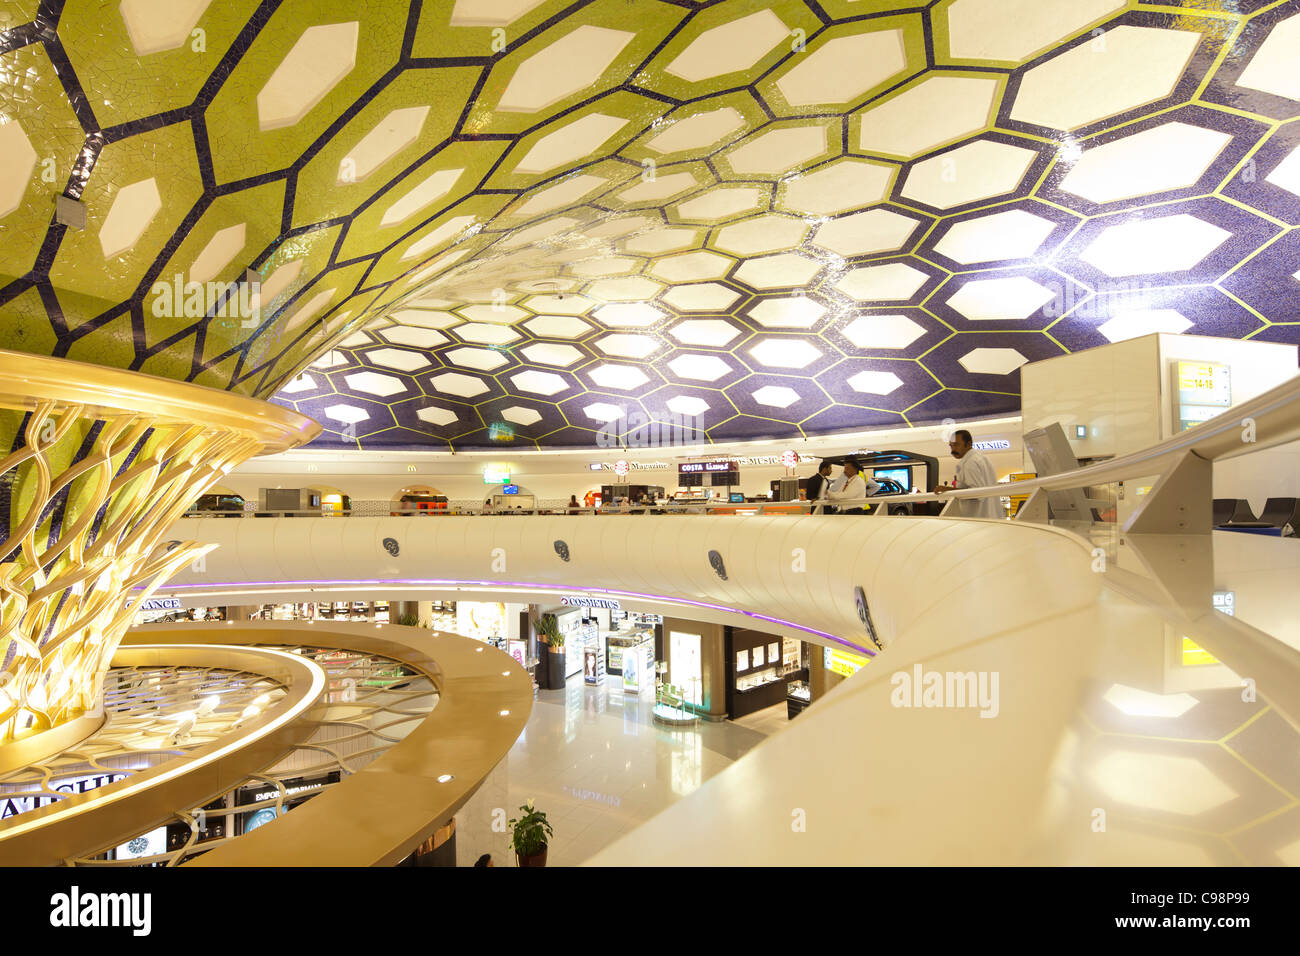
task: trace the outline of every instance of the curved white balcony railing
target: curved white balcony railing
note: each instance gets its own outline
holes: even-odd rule
[[[475,591],[544,602],[564,593],[619,596],[635,608],[679,607],[682,616],[727,621],[875,653],[855,599],[860,587],[884,653],[737,764],[594,859],[598,863],[1300,863],[1300,817],[1300,797],[1284,761],[1300,747],[1300,653],[1247,623],[1212,611],[1213,549],[1209,526],[1211,462],[1300,437],[1300,381],[1293,381],[1213,421],[1136,455],[1017,486],[1016,493],[1162,475],[1109,551],[1070,531],[1021,521],[886,516],[880,520],[757,515],[740,520],[649,515],[630,522],[554,516],[515,521],[459,516],[415,522],[399,517],[313,522],[288,520],[187,522],[186,535],[221,547],[166,588],[193,599],[255,595],[295,599],[328,593],[437,596]],[[951,493],[958,498],[1007,493],[999,486]],[[1241,441],[1246,417],[1255,442]]]

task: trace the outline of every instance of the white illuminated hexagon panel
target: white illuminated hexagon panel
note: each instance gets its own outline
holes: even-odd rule
[[[1153,310],[1132,310],[1117,314],[1098,326],[1097,331],[1113,343],[1154,333],[1181,334],[1194,324],[1174,309],[1155,309]]]
[[[668,400],[665,404],[669,411],[679,415],[695,416],[700,415],[709,410],[709,404],[701,398],[692,396],[676,396]]]
[[[589,25],[582,25],[524,60],[513,73],[497,105],[497,109],[509,112],[536,112],[592,85],[600,78],[636,34]]]
[[[925,273],[904,263],[888,263],[882,265],[861,267],[850,270],[833,286],[858,301],[901,301],[911,298],[925,283],[928,277]]]
[[[336,367],[340,365],[347,364],[347,358],[336,351],[332,349],[311,363],[309,367],[324,370]]]
[[[27,136],[17,120],[11,119],[0,124],[0,219],[19,208],[35,169],[38,157]]]
[[[1292,100],[1300,100],[1300,78],[1297,74],[1296,64],[1300,61],[1300,16],[1293,15],[1275,24],[1238,79],[1236,85],[1261,91]]]
[[[1000,82],[993,77],[933,75],[885,102],[864,111],[858,144],[862,151],[911,158],[986,128],[990,124]]]
[[[1037,151],[990,140],[978,140],[914,165],[906,178],[902,192],[903,196],[936,208],[945,209],[1008,193],[1015,190],[1038,155]]]
[[[260,130],[266,131],[293,125],[305,117],[354,68],[359,34],[359,21],[310,26],[302,34],[257,95],[256,102]]]
[[[935,246],[936,252],[962,264],[1028,258],[1034,255],[1056,227],[1051,221],[1021,210],[1009,211],[957,222]]]
[[[1060,40],[1064,40],[1093,22],[1124,7],[1126,0],[957,0],[946,12],[949,31],[949,50],[955,58],[1019,62]]]
[[[391,349],[386,348],[375,350],[365,353],[365,357],[369,362],[386,367],[409,372],[428,367],[430,363],[426,355],[418,352],[402,349]]]
[[[746,259],[736,271],[736,278],[752,288],[759,289],[802,287],[809,285],[824,266],[820,261],[791,252]]]
[[[1300,197],[1300,145],[1294,149],[1265,177],[1266,181]]]
[[[827,129],[819,124],[776,128],[760,133],[726,155],[726,161],[734,172],[743,176],[779,174],[808,162],[827,150]]]
[[[861,371],[847,379],[847,384],[855,391],[866,394],[888,395],[902,386],[903,382],[897,375],[891,372],[871,371]]]
[[[404,345],[420,348],[431,348],[447,341],[445,337],[438,332],[429,329],[403,326],[396,326],[383,330],[379,333],[384,339],[395,344]]]
[[[700,186],[694,175],[688,172],[678,172],[659,175],[641,182],[618,193],[617,197],[621,202],[632,204],[663,201],[683,194]]]
[[[542,315],[523,323],[523,326],[534,335],[539,337],[560,338],[577,338],[591,330],[591,326],[586,322],[573,316],[557,315]]]
[[[489,387],[479,379],[473,376],[452,372],[447,372],[431,377],[430,382],[437,391],[468,398],[482,394],[489,391]]]
[[[449,21],[452,26],[506,26],[533,9],[543,4],[546,0],[456,0]]]
[[[693,345],[720,348],[726,346],[743,333],[727,322],[715,319],[702,319],[681,321],[669,331],[669,335],[684,345]]]
[[[344,404],[335,404],[324,408],[324,416],[348,425],[356,424],[369,418],[369,414],[364,410],[355,406]]]
[[[1011,373],[1029,360],[1016,350],[1009,348],[991,348],[983,347],[974,349],[958,359],[959,363],[968,372],[980,374],[1006,375]]]
[[[569,384],[562,376],[552,373],[533,370],[527,370],[510,376],[510,380],[519,391],[529,392],[546,396],[553,395],[569,389]]]
[[[530,426],[542,420],[542,415],[534,409],[521,406],[511,406],[501,410],[501,415],[503,419],[522,426]]]
[[[287,334],[309,324],[322,312],[328,307],[337,290],[333,288],[318,292],[299,306],[283,327],[283,334]],[[368,338],[365,344],[369,344]]]
[[[659,344],[653,337],[644,335],[615,333],[602,336],[594,341],[595,347],[605,354],[625,358],[642,359],[659,349]]]
[[[550,343],[539,343],[522,348],[521,352],[530,363],[564,367],[569,367],[583,357],[583,353],[572,346]]]
[[[194,282],[205,283],[215,278],[234,258],[243,248],[246,243],[246,224],[242,223],[217,231],[196,258],[190,268],[189,279]],[[0,140],[3,140],[3,131],[5,127],[0,126]],[[3,210],[3,197],[0,197],[0,210]],[[0,174],[0,185],[4,181]],[[0,157],[4,150],[0,147]],[[4,159],[0,159],[0,164],[4,164]]]
[[[1191,269],[1231,237],[1231,233],[1188,214],[1133,220],[1107,228],[1085,249],[1080,258],[1112,277],[1184,271]]]
[[[755,187],[739,186],[723,186],[714,188],[699,196],[677,204],[676,211],[681,218],[686,220],[707,221],[727,219],[754,210],[765,202],[764,192]]]
[[[666,316],[664,312],[645,302],[631,302],[627,303],[613,303],[602,306],[592,313],[593,317],[609,327],[646,329],[660,321]]]
[[[617,420],[625,415],[622,407],[606,403],[597,402],[584,406],[583,411],[588,418],[601,423],[605,423]]]
[[[724,107],[676,120],[652,138],[646,144],[649,149],[665,155],[691,150],[703,150],[715,146],[746,126],[744,117],[732,107]]]
[[[752,392],[752,397],[756,403],[766,406],[784,409],[789,407],[800,400],[800,396],[794,389],[783,386],[764,386]]]
[[[771,328],[780,327],[809,328],[816,324],[826,312],[826,308],[814,300],[800,296],[786,298],[765,300],[750,309],[747,315],[760,326]]]
[[[386,397],[406,391],[406,387],[402,381],[392,376],[368,371],[348,374],[344,376],[349,388],[382,397]]]
[[[546,172],[594,153],[630,122],[626,118],[606,115],[597,112],[589,114],[538,139],[515,167],[515,171],[521,173],[539,173]]]
[[[1061,182],[1059,188],[1093,202],[1103,203],[1192,186],[1196,183],[1231,140],[1230,134],[1178,122],[1168,123],[1086,150]]]
[[[723,255],[705,251],[695,251],[663,258],[657,261],[650,270],[651,274],[671,282],[686,282],[719,278],[724,277],[735,261]]]
[[[457,216],[445,222],[408,246],[401,258],[404,261],[421,256],[441,245],[459,237],[476,223],[475,216]],[[468,249],[453,255],[447,266],[467,254]]]
[[[363,181],[383,164],[416,141],[431,107],[425,105],[397,109],[390,112],[340,160],[337,179],[339,184],[349,184]]]
[[[697,240],[697,229],[682,227],[662,227],[648,230],[623,240],[623,250],[627,252],[653,255],[685,249],[695,244]]]
[[[447,426],[457,421],[459,416],[454,412],[447,408],[435,406],[427,406],[416,411],[416,417],[420,420],[436,426]]]
[[[508,364],[508,360],[502,353],[489,349],[466,347],[462,347],[449,350],[443,356],[445,360],[455,365],[475,369],[481,371],[491,371]]]
[[[390,205],[381,219],[380,225],[385,228],[404,221],[448,193],[463,174],[463,167],[437,171],[418,181]]]
[[[822,357],[822,353],[808,342],[798,339],[785,340],[775,339],[765,339],[748,349],[749,353],[757,362],[767,367],[801,369],[806,367]]]
[[[121,188],[116,194],[98,235],[104,258],[111,258],[129,250],[141,237],[162,207],[162,200],[155,179],[151,177]]]
[[[1197,31],[1120,25],[1104,32],[1096,40],[1077,46],[1028,70],[1023,77],[1010,114],[1012,120],[1062,130],[1077,128],[1167,97],[1174,90],[1203,36]]]
[[[748,69],[756,64],[773,48],[787,40],[791,31],[778,16],[770,10],[764,9],[704,31],[697,37],[664,68],[666,72],[691,83]]]
[[[730,225],[719,230],[712,243],[715,247],[725,251],[747,256],[794,248],[800,245],[808,227],[801,219],[778,215],[766,215]]]
[[[786,180],[780,205],[789,210],[810,215],[827,216],[870,205],[882,201],[888,194],[894,173],[894,167],[855,158],[842,158],[812,171]]]
[[[1014,276],[991,279],[970,280],[948,299],[948,305],[966,318],[972,320],[1020,320],[1026,318],[1055,298],[1056,292],[1025,276]]]
[[[834,38],[795,58],[795,66],[777,81],[777,88],[790,106],[805,106],[825,104],[847,104],[859,98],[863,93],[901,71],[906,64],[902,30],[878,31]]]
[[[842,256],[864,255],[901,249],[919,225],[919,221],[888,210],[875,209],[840,217],[827,222],[818,227],[811,238],[814,244]]]
[[[609,185],[609,181],[601,176],[586,174],[565,179],[552,186],[533,193],[513,211],[516,215],[526,217],[536,216],[577,202],[592,193]]]
[[[514,341],[520,338],[519,334],[507,326],[481,323],[467,323],[456,328],[454,333],[464,340],[480,344],[501,345]]]
[[[143,56],[177,48],[189,42],[194,29],[212,0],[120,0],[119,9],[126,26],[128,35],[137,56]]]
[[[589,370],[588,375],[599,387],[623,391],[634,390],[646,384],[650,379],[644,372],[634,366],[627,366],[603,363]]]
[[[460,307],[457,311],[468,320],[474,322],[504,324],[511,324],[529,317],[529,313],[523,309],[513,305],[503,304],[480,304]]]
[[[538,314],[551,313],[562,315],[578,315],[587,313],[596,303],[584,296],[566,293],[532,295],[522,303],[529,309]]]
[[[844,336],[857,347],[863,349],[897,349],[906,348],[925,334],[925,329],[907,316],[899,315],[872,315],[857,317],[843,329]]]
[[[699,283],[672,287],[662,298],[665,303],[682,312],[708,312],[725,310],[740,297],[740,293],[728,287],[715,283]]]
[[[715,381],[729,374],[732,370],[731,366],[719,357],[708,355],[684,355],[676,358],[668,363],[669,369],[680,378],[710,382]]]
[[[652,298],[663,289],[663,284],[638,276],[624,278],[604,279],[594,281],[585,292],[592,298],[609,302],[634,300],[640,301]]]

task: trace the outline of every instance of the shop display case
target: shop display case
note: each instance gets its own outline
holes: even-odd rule
[[[786,699],[787,705],[788,719],[792,719],[808,707],[811,701],[811,688],[809,682],[804,680],[790,681],[787,687],[787,695]]]
[[[728,661],[735,665],[728,668],[727,709],[730,718],[736,719],[782,703],[787,697],[787,683],[792,680],[807,679],[807,671],[800,666],[801,642],[780,639],[772,635],[740,628],[729,628],[724,632],[729,645]]]

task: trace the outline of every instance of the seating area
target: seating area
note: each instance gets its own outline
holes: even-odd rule
[[[1256,517],[1248,501],[1244,499],[1219,498],[1213,499],[1213,520],[1215,529],[1295,537],[1300,526],[1300,505],[1297,498],[1289,497],[1268,498],[1260,515]]]

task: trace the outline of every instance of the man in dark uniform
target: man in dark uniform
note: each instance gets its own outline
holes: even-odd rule
[[[815,502],[824,495],[825,487],[829,480],[833,465],[823,460],[819,465],[817,473],[808,479],[806,485],[806,501]],[[811,513],[821,513],[819,508],[814,508]]]

